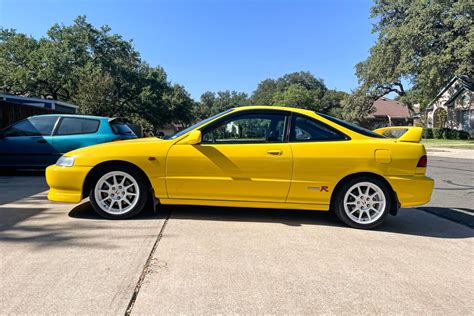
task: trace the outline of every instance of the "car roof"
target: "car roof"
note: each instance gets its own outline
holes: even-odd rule
[[[110,118],[106,117],[89,115],[73,114],[64,114],[56,113],[58,114],[54,114],[36,115],[30,117],[59,117],[65,117],[80,118],[84,118],[106,120],[110,120]]]
[[[239,111],[256,109],[257,110],[276,110],[287,111],[304,114],[309,115],[315,114],[315,112],[310,110],[303,109],[290,107],[275,106],[261,105],[254,105],[250,106],[242,106],[234,108],[234,111]]]

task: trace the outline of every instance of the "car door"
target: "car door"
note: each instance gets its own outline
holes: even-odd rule
[[[222,119],[208,127],[202,129],[202,142],[197,145],[186,145],[176,144],[171,147],[167,156],[166,171],[166,178],[168,197],[174,199],[193,199],[243,201],[284,202],[288,193],[292,170],[292,151],[286,140],[286,131],[288,123],[288,114],[283,111],[268,111],[252,112],[242,111]]]
[[[59,156],[63,154],[76,149],[92,145],[106,141],[105,136],[101,138],[97,133],[99,130],[101,124],[99,119],[74,117],[62,117],[59,122],[57,127],[54,132],[53,139],[53,145]]]
[[[325,205],[329,204],[334,185],[341,175],[347,174],[347,172],[355,162],[356,158],[350,149],[347,142],[350,138],[334,128],[316,119],[303,115],[295,114],[292,119],[290,135],[290,143],[294,158],[294,166],[291,186],[287,200],[288,203],[304,203]]]
[[[28,167],[43,167],[52,164],[56,161],[55,151],[52,145],[52,140],[51,133],[59,116],[46,115],[48,116],[36,116],[17,122],[3,131],[0,137],[0,166]]]

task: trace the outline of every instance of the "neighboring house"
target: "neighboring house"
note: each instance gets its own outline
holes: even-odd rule
[[[443,87],[436,97],[430,102],[425,110],[427,118],[427,127],[432,127],[441,128],[445,127],[469,132],[471,136],[474,136],[474,84],[471,79],[470,79],[465,76],[456,76],[444,87]]]
[[[72,114],[76,113],[78,106],[59,101],[54,100],[8,95],[4,94],[0,94],[0,128],[5,127],[15,122],[33,115],[49,114],[56,113]]]
[[[64,102],[50,99],[36,98],[25,97],[5,94],[0,94],[0,100],[2,100],[11,103],[21,104],[39,107],[45,108],[57,111],[57,112],[67,114],[74,114],[77,112],[78,106],[73,104],[71,104]]]
[[[373,103],[374,111],[366,117],[368,127],[373,129],[381,127],[392,126],[400,126],[413,125],[413,119],[409,109],[406,105],[398,101],[389,99],[385,97],[381,97]]]

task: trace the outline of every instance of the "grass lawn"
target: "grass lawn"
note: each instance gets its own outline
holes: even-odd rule
[[[426,147],[446,147],[453,148],[470,149],[474,150],[474,139],[466,140],[456,140],[436,139],[423,139],[422,142]]]

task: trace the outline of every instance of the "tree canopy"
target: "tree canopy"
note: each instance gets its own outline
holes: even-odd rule
[[[333,115],[340,116],[342,99],[347,95],[345,92],[330,90],[326,87],[323,81],[309,72],[302,71],[286,74],[279,78],[275,79],[268,78],[260,82],[250,98],[246,93],[233,91],[206,92],[201,95],[200,102],[197,103],[195,110],[195,115],[201,118],[216,114],[228,108],[253,104],[254,105],[271,105],[301,108],[325,112]]]
[[[192,100],[182,86],[170,84],[162,67],[153,67],[142,61],[138,52],[134,48],[131,41],[124,40],[120,35],[110,33],[111,29],[107,26],[96,28],[88,22],[84,16],[79,16],[71,26],[54,24],[47,32],[47,36],[38,40],[10,29],[0,29],[0,90],[10,94],[36,96],[75,103],[79,105],[81,113],[109,116],[124,116],[141,125],[155,129],[167,123],[177,121],[185,125],[191,122]]]
[[[390,0],[376,0],[371,10],[371,17],[376,20],[372,32],[379,34],[376,43],[370,50],[370,55],[366,60],[356,65],[356,72],[360,86],[356,89],[351,97],[344,100],[344,118],[364,117],[372,108],[368,105],[378,98],[392,92],[406,104],[421,103],[422,107],[427,105],[436,95],[440,89],[455,75],[464,75],[474,78],[474,31],[472,15],[474,8],[471,0],[400,1]]]

